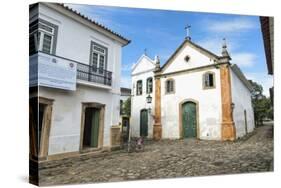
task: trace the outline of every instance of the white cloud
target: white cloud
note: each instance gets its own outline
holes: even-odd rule
[[[232,59],[232,61],[231,62],[236,64],[240,67],[246,68],[253,67],[257,62],[257,55],[254,53],[247,52],[241,51],[240,44],[241,46],[239,38],[232,38],[232,40],[226,40],[227,45],[227,49]],[[218,37],[212,37],[214,38],[209,37],[211,38],[206,38],[198,42],[199,45],[208,50],[220,56],[221,55],[222,47],[223,40],[222,39]]]
[[[119,86],[127,88],[131,88],[131,76],[127,76],[121,75],[121,85]]]
[[[214,32],[236,32],[241,31],[239,32],[246,31],[257,28],[257,26],[254,21],[251,20],[246,18],[233,18],[235,19],[221,20],[209,20],[205,22],[207,23],[206,25],[208,30]]]
[[[273,85],[273,77],[269,75],[265,72],[264,73],[260,72],[261,73],[251,72],[246,72],[245,75],[247,79],[252,80],[257,83],[262,85],[263,87],[263,94],[268,97],[269,97],[269,87],[270,89]]]
[[[122,67],[121,68],[122,72],[131,72],[132,68],[133,67],[135,63],[130,64],[126,64],[122,63]]]
[[[232,63],[234,63],[238,65],[240,67],[253,67],[257,61],[256,62],[257,57],[256,55],[252,53],[242,52],[240,53],[234,53],[231,55],[232,59]]]
[[[199,45],[208,50],[216,54],[217,55],[221,55],[223,40],[222,38],[215,37],[213,38],[209,38],[199,41],[198,42]],[[233,42],[234,41],[228,41],[227,39],[227,48],[229,53],[231,54],[231,52],[238,48],[239,45],[238,44]]]
[[[119,32],[124,28],[129,29],[127,26],[119,23],[115,22],[112,21],[112,17],[114,16],[114,11],[118,9],[121,13],[123,10],[124,9],[119,9],[115,7],[109,7],[97,6],[93,6],[77,4],[65,4],[69,7],[88,17],[96,22],[116,31]]]

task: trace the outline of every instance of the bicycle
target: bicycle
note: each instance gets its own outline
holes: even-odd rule
[[[137,152],[144,151],[144,138],[142,137],[138,137],[140,138],[133,138],[129,139],[126,143],[123,144],[123,149],[127,150],[128,153]]]

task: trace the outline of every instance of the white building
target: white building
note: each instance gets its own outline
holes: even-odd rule
[[[119,124],[120,82],[121,69],[122,47],[128,44],[130,41],[118,34],[62,4],[50,3],[39,3],[30,6],[30,83],[30,141],[31,156],[43,160],[48,160],[91,152],[98,152],[109,149],[114,146],[116,140],[114,129]],[[39,102],[39,110],[37,105]]]
[[[243,136],[254,129],[254,121],[253,110],[251,102],[251,85],[237,66],[237,65],[230,63],[231,59],[226,49],[226,44],[223,45],[222,55],[220,56],[214,54],[191,41],[190,38],[186,38],[162,67],[157,57],[153,60],[143,54],[132,69],[132,108],[131,123],[133,136],[146,136],[149,138],[160,139],[162,138],[173,139],[194,137],[199,139],[210,140],[233,140]],[[147,103],[149,97],[152,97],[152,103]]]

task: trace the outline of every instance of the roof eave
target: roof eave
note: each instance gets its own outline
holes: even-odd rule
[[[156,72],[160,72],[164,71],[165,68],[169,63],[175,56],[182,47],[187,43],[191,44],[193,47],[198,49],[202,51],[207,55],[210,57],[215,58],[213,59],[219,60],[219,56],[218,56],[215,54],[194,43],[190,40],[187,38],[185,38],[185,39],[181,44],[169,58],[160,69],[161,70],[154,71]]]
[[[250,83],[245,76],[238,66],[236,64],[232,64],[231,67],[233,71],[236,75],[248,89],[250,92],[253,91],[253,88]]]
[[[113,31],[108,28],[89,18],[75,10],[61,3],[52,3],[40,2],[40,3],[45,5],[48,7],[56,10],[62,12],[64,11],[69,13],[78,18],[75,20],[81,23],[82,22],[83,24],[83,20],[89,24],[88,25],[88,26],[92,26],[91,28],[111,38],[112,39],[117,41],[121,43],[122,47],[126,46],[127,45],[132,41],[128,39]],[[82,20],[79,20],[79,18],[82,19]]]

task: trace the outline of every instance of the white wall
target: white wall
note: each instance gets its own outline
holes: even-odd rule
[[[60,56],[86,64],[89,64],[90,52],[90,45],[92,40],[108,48],[107,70],[112,72],[112,85],[110,89],[102,89],[98,87],[88,86],[77,84],[77,90],[73,92],[43,87],[40,87],[39,96],[54,99],[51,128],[49,143],[49,155],[67,152],[77,151],[79,150],[81,119],[81,102],[95,102],[105,104],[104,141],[103,146],[110,146],[110,126],[119,124],[120,87],[121,65],[121,55],[122,45],[118,42],[76,21],[71,18],[60,13],[48,7],[43,4],[39,4],[39,17],[58,26],[58,32],[56,50],[56,55]],[[31,22],[35,17],[31,17]]]
[[[245,133],[246,135],[244,110],[246,110],[247,118],[247,122],[248,132],[252,132],[254,128],[254,116],[253,109],[251,101],[251,94],[249,90],[231,69],[231,84],[232,96],[232,100],[235,105],[235,107],[233,113],[234,120],[236,129],[236,138],[241,137],[245,135]]]
[[[155,69],[155,61],[151,59],[145,55],[142,55],[134,66],[133,66],[131,75],[134,76],[138,74],[141,74]]]
[[[202,139],[219,140],[221,137],[221,97],[220,78],[219,69],[215,69],[203,71],[184,74],[173,76],[173,78],[175,81],[175,94],[165,94],[165,82],[168,77],[161,79],[161,106],[162,134],[163,138],[180,138],[179,125],[179,121],[181,121],[181,118],[179,110],[179,106],[181,102],[188,99],[192,99],[198,101],[199,113],[199,138]],[[215,84],[217,86],[213,89],[203,89],[202,82],[202,75],[207,71],[211,71],[215,73]]]
[[[90,87],[86,86],[78,85],[76,91],[69,91],[44,87],[40,87],[39,92],[40,96],[45,97],[50,99],[54,99],[49,142],[49,155],[66,152],[79,151],[80,136],[81,126],[81,118],[82,102],[97,102],[105,104],[104,134],[103,146],[110,146],[110,129],[111,125],[115,125],[119,123],[111,116],[114,114],[119,114],[119,109],[112,107],[114,99],[114,95],[101,89],[96,89],[94,90]]]
[[[197,67],[209,65],[214,63],[213,58],[207,57],[209,56],[204,55],[200,52],[192,47],[187,43],[186,43],[184,47],[179,51],[172,61],[174,61],[167,66],[166,67],[163,72],[164,73],[168,73],[182,70],[189,69]],[[191,59],[187,62],[185,61],[185,57],[188,55],[190,58]]]
[[[198,101],[198,106],[199,112],[198,116],[199,128],[199,139],[221,140],[221,99],[220,76],[219,69],[211,68],[202,70],[170,76],[161,77],[161,112],[162,134],[162,138],[176,139],[180,137],[179,127],[181,119],[180,112],[180,103],[188,99]],[[172,61],[171,64],[166,67],[163,73],[171,73],[177,71],[214,64],[214,60],[186,44],[179,52]],[[132,111],[131,124],[133,128],[132,132],[134,136],[139,136],[140,110],[147,107],[146,100],[147,95],[137,96],[135,95],[136,91],[136,84],[137,80],[142,79],[144,84],[148,77],[153,75],[153,71],[145,72],[145,71],[149,70],[147,61],[144,61],[143,64],[137,64],[132,74],[132,83],[134,95],[132,102]],[[203,74],[208,71],[213,71],[215,74],[215,83],[216,87],[212,89],[203,89],[202,80]],[[165,80],[171,77],[175,80],[175,94],[165,94]],[[149,122],[149,137],[153,137],[153,118],[150,124]],[[153,93],[152,114],[154,114],[154,104],[155,100],[154,92],[155,88],[154,88]],[[186,55],[190,55],[190,61],[186,62],[184,59]],[[147,86],[143,85],[144,89]]]
[[[148,138],[152,138],[153,136],[153,127],[154,121],[152,115],[153,113],[154,115],[154,100],[155,94],[154,79],[154,72],[151,70],[155,68],[155,64],[152,61],[152,60],[144,56],[142,56],[139,60],[134,69],[132,76],[132,84],[131,88],[132,88],[131,108],[131,123],[130,121],[131,126],[132,136],[135,137],[139,137],[140,135],[140,112],[142,109],[146,109],[151,108],[151,114],[148,115]],[[153,92],[149,94],[152,98],[152,102],[151,104],[147,104],[146,98],[148,95],[146,92],[146,81],[148,77],[152,77],[153,81]],[[142,85],[143,89],[142,95],[136,95],[136,83],[138,80],[142,80],[143,86]]]
[[[161,79],[161,99],[162,105],[161,114],[163,129],[162,127],[163,138],[180,138],[179,125],[179,121],[181,121],[181,117],[179,113],[179,104],[185,100],[190,99],[198,101],[199,108],[199,112],[198,116],[199,120],[199,139],[206,139],[219,140],[221,137],[221,100],[220,77],[219,69],[212,68],[204,71],[202,68],[200,71],[181,74],[182,75],[169,76]],[[214,64],[214,58],[207,55],[202,51],[191,46],[187,41],[177,54],[169,65],[164,69],[163,73],[169,73]],[[213,71],[215,74],[215,83],[216,87],[213,89],[203,89],[202,79],[203,75],[207,71]],[[165,80],[171,77],[175,80],[175,94],[165,94]],[[188,62],[184,61],[187,54],[190,58]]]
[[[39,18],[43,19],[54,24],[58,26],[58,32],[56,50],[56,55],[60,56],[86,64],[89,64],[90,60],[90,49],[91,41],[93,41],[104,46],[108,48],[107,70],[113,72],[112,77],[112,89],[116,92],[120,93],[120,85],[121,63],[121,51],[122,46],[119,42],[115,41],[88,27],[48,7],[43,4],[39,4]]]

